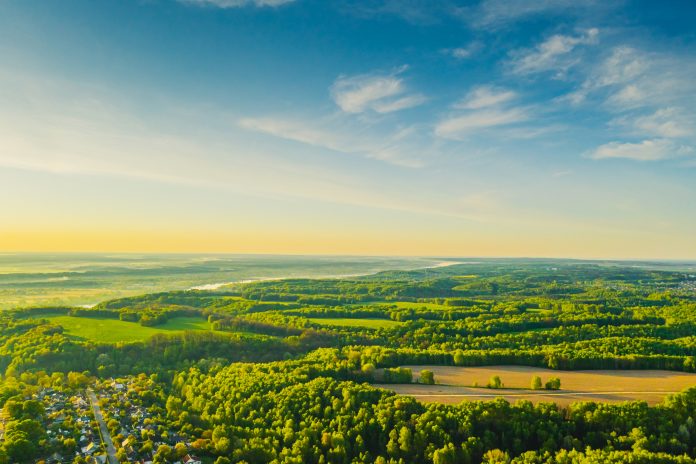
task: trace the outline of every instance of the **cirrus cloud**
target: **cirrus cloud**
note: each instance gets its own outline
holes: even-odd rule
[[[474,88],[462,101],[455,104],[454,107],[458,109],[479,109],[487,107],[494,106],[504,103],[516,98],[517,94],[513,91],[485,85]]]
[[[399,76],[408,68],[404,66],[389,74],[366,74],[354,76],[340,76],[331,87],[331,95],[336,104],[346,113],[361,113],[370,110],[380,113],[388,113],[418,106],[426,101],[426,97],[418,93],[409,93],[403,78]]]
[[[609,159],[613,158],[630,159],[640,161],[656,161],[668,159],[686,155],[693,152],[692,148],[684,146],[680,146],[669,140],[665,139],[650,139],[635,143],[611,142],[600,146],[590,153],[589,157],[595,159]]]
[[[486,129],[501,126],[506,126],[527,120],[529,116],[524,110],[516,108],[504,110],[497,109],[478,111],[458,116],[447,118],[439,122],[435,128],[435,134],[440,137],[453,140],[461,140],[475,132]]]
[[[514,74],[532,74],[552,71],[557,73],[557,76],[561,76],[573,65],[579,61],[571,54],[578,45],[589,45],[598,43],[599,29],[591,28],[578,35],[574,36],[557,34],[550,37],[532,49],[516,51],[512,53],[511,69]]]
[[[297,0],[178,0],[181,3],[197,6],[202,6],[222,8],[224,9],[231,8],[238,8],[247,6],[264,7],[276,7],[294,2]]]

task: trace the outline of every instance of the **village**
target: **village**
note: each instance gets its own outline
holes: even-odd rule
[[[130,377],[123,379],[105,381],[98,385],[99,401],[109,433],[117,450],[117,462],[130,462],[146,464],[154,461],[181,464],[202,464],[201,460],[188,451],[193,447],[190,441],[175,431],[167,429],[160,425],[159,415],[166,413],[162,408],[153,403],[152,390],[148,388],[148,381],[141,377]]]
[[[145,406],[149,394],[134,377],[116,380],[111,379],[96,384],[93,388],[74,390],[49,387],[40,389],[26,400],[43,405],[42,418],[46,439],[40,445],[45,449],[53,451],[36,462],[49,464],[62,463],[87,464],[115,464],[121,462],[145,464],[160,463],[187,464],[202,464],[201,460],[188,451],[192,444],[174,431],[162,429],[155,417],[160,411],[152,412],[157,406]],[[0,445],[4,441],[7,412],[4,408],[0,413]]]

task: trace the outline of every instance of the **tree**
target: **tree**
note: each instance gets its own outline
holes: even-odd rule
[[[173,451],[171,447],[165,444],[163,444],[158,447],[157,451],[154,456],[154,462],[162,463],[166,463],[167,461],[171,459],[173,453],[171,452]]]
[[[431,385],[435,385],[434,374],[431,370],[424,369],[420,372],[420,381],[422,384]]]
[[[545,387],[548,390],[559,390],[561,387],[561,383],[560,379],[556,377],[552,377],[546,382]]]
[[[531,389],[534,390],[538,390],[542,389],[542,380],[539,376],[535,375],[532,377],[531,384]]]
[[[499,449],[494,449],[486,452],[483,457],[482,463],[487,464],[506,464],[510,462],[510,458],[507,452],[505,452]]]
[[[174,449],[176,457],[180,459],[184,457],[187,453],[188,452],[187,448],[185,444],[181,442],[180,442],[175,445]]]
[[[490,378],[487,386],[490,388],[497,389],[502,388],[503,385],[500,377],[496,375]]]
[[[215,441],[215,449],[216,453],[223,455],[223,454],[227,454],[231,449],[231,442],[229,438],[225,437],[222,437]]]
[[[63,447],[66,452],[73,452],[77,447],[77,443],[75,439],[71,437],[63,440]]]
[[[86,386],[89,382],[89,378],[84,373],[74,372],[69,372],[67,376],[68,384],[71,388],[82,388]]]
[[[370,363],[367,363],[362,365],[361,371],[365,374],[371,377],[373,376],[376,368],[374,364]]]
[[[31,460],[38,451],[34,443],[27,439],[26,434],[20,432],[7,437],[6,437],[4,445],[6,452],[11,462],[26,462]]]
[[[456,455],[456,451],[454,446],[452,443],[448,443],[445,447],[435,450],[433,454],[433,464],[454,464],[457,462]]]
[[[121,462],[128,462],[128,456],[126,450],[123,448],[119,448],[117,451],[116,456],[118,461]]]
[[[6,401],[4,409],[6,413],[10,418],[14,419],[18,419],[22,417],[23,411],[23,403],[19,401],[13,400]]]
[[[411,431],[408,427],[404,426],[400,429],[398,442],[399,444],[399,448],[405,455],[409,455],[413,449],[411,449],[412,435]]]

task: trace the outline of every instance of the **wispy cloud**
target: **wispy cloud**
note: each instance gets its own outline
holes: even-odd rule
[[[238,8],[247,6],[264,7],[276,7],[294,2],[297,0],[177,0],[181,3],[197,6],[206,7],[214,7],[226,9],[229,8]]]
[[[696,61],[693,56],[666,52],[652,52],[620,44],[610,49],[606,55],[595,62],[584,63],[585,77],[579,86],[565,98],[569,101],[578,104],[594,96],[604,100],[604,106],[610,111],[624,111],[633,109],[652,107],[655,111],[661,107],[673,106],[678,107],[696,98],[696,82],[692,79],[696,69]]]
[[[641,78],[650,67],[646,55],[628,46],[617,46],[612,49],[607,57],[600,61],[599,65],[592,63],[586,63],[587,77],[577,89],[562,98],[576,105],[584,102],[589,95],[598,90],[608,88],[612,90],[606,101],[613,107],[624,108],[639,106],[643,103],[646,97],[646,92],[642,87]]]
[[[443,16],[448,16],[451,8],[452,0],[340,0],[337,2],[345,13],[364,18],[379,18],[386,15],[398,17],[409,23],[416,24],[432,24],[437,23]]]
[[[520,21],[537,17],[542,15],[549,16],[577,16],[591,11],[597,14],[605,10],[611,9],[616,6],[608,4],[618,2],[602,2],[595,0],[517,0],[513,1],[503,0],[484,0],[476,6],[456,8],[457,14],[475,27],[482,28],[499,28]]]
[[[459,111],[450,114],[435,124],[434,134],[438,137],[453,140],[465,140],[473,135],[480,134],[495,129],[496,135],[515,138],[530,138],[545,132],[546,128],[535,128],[519,127],[519,123],[530,120],[529,107],[509,107],[509,103],[518,97],[517,93],[508,89],[487,85],[482,85],[473,88],[463,99],[453,104],[452,108]]]
[[[618,158],[635,160],[640,161],[656,161],[668,159],[686,155],[694,152],[690,147],[680,146],[669,140],[665,139],[651,139],[635,143],[611,142],[600,146],[596,149],[588,154],[589,157],[595,159],[605,159]]]
[[[447,48],[442,50],[442,54],[443,53],[452,57],[459,60],[462,60],[470,58],[480,51],[483,47],[482,42],[478,41],[474,41],[469,44],[463,47]]]
[[[239,120],[239,126],[245,129],[338,152],[359,155],[369,158],[383,161],[398,166],[414,168],[422,166],[421,153],[414,153],[412,143],[415,132],[412,127],[403,128],[387,134],[375,135],[369,135],[348,129],[349,122],[338,123],[339,128],[335,127],[336,123],[328,124],[276,117],[265,117],[263,118],[243,118]]]
[[[427,99],[426,97],[420,94],[412,94],[392,100],[377,101],[371,106],[377,113],[388,113],[410,108],[423,104]]]
[[[636,131],[654,135],[661,137],[676,138],[689,136],[695,134],[693,121],[689,121],[687,116],[682,113],[679,109],[672,107],[658,110],[652,114],[636,118],[633,123]]]
[[[696,82],[692,79],[696,69],[696,60],[691,56],[668,51],[652,52],[618,44],[595,62],[586,63],[584,77],[576,89],[563,98],[574,105],[592,105],[599,110],[609,113],[608,127],[617,137],[624,136],[646,138],[641,142],[630,142],[616,141],[600,146],[589,155],[594,159],[619,158],[649,161],[663,160],[689,154],[696,143]]]
[[[497,109],[491,109],[476,111],[462,115],[455,116],[447,118],[439,122],[435,127],[435,134],[440,137],[453,140],[462,140],[478,131],[496,127],[505,126],[525,121],[529,119],[529,115],[525,110],[517,108],[503,110]]]
[[[509,64],[513,73],[518,74],[530,74],[546,72],[555,72],[558,77],[563,76],[568,69],[579,61],[572,53],[579,45],[597,44],[598,40],[599,29],[593,28],[585,31],[579,35],[574,36],[557,34],[550,37],[532,49],[515,51],[511,53],[512,60]]]
[[[426,97],[418,93],[409,93],[406,85],[400,75],[408,68],[404,66],[389,74],[368,74],[353,76],[341,76],[336,80],[331,88],[331,95],[335,102],[345,113],[360,113],[370,110],[380,113],[387,113],[402,110],[420,105],[426,101]]]
[[[456,103],[454,107],[458,109],[479,109],[492,106],[500,105],[516,98],[517,94],[513,91],[486,85],[474,88],[462,101]]]

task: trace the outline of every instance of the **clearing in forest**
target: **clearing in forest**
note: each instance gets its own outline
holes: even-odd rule
[[[388,319],[364,318],[309,318],[310,322],[326,326],[353,327],[361,327],[374,329],[395,327],[401,323],[399,322]]]
[[[170,319],[166,323],[152,327],[143,326],[135,322],[122,321],[117,319],[77,317],[62,315],[49,315],[45,316],[37,316],[37,318],[46,319],[64,328],[65,334],[77,338],[106,343],[127,342],[144,340],[158,333],[170,334],[183,332],[189,330],[211,330],[210,324],[204,318],[188,317],[178,317]]]

